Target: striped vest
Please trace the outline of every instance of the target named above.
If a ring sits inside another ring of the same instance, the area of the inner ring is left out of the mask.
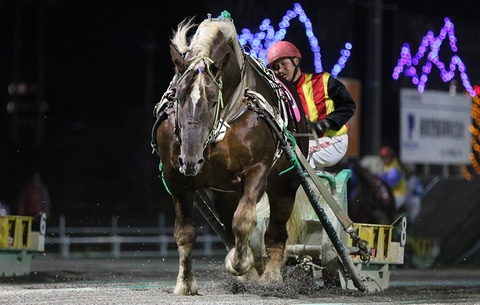
[[[303,108],[307,116],[311,122],[316,122],[323,119],[336,108],[334,102],[330,97],[328,91],[328,81],[331,75],[327,71],[319,74],[304,73],[303,72],[297,85],[297,91],[301,99]],[[324,135],[329,137],[342,135],[348,132],[348,127],[346,123],[337,131],[328,129]]]

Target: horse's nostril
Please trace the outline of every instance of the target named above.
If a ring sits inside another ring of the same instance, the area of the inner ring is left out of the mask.
[[[198,164],[200,165],[204,163],[204,159],[202,158],[198,160]]]
[[[183,166],[184,164],[183,159],[180,157],[178,157],[178,159],[180,166]]]

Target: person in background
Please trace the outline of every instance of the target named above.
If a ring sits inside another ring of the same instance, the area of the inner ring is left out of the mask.
[[[416,174],[415,167],[412,163],[404,166],[407,182],[407,187],[405,205],[405,209],[408,222],[413,225],[419,214],[421,209],[421,202],[424,195],[424,188],[419,177]]]
[[[303,109],[318,138],[310,140],[308,157],[311,167],[318,169],[334,166],[345,156],[348,147],[347,122],[354,114],[356,107],[355,103],[345,86],[338,80],[327,72],[317,73],[303,73],[300,67],[301,53],[295,45],[287,41],[279,41],[270,47],[267,54],[268,66],[273,69],[276,74],[280,75],[295,86],[301,99]]]
[[[378,176],[384,181],[391,187],[395,197],[395,202],[397,214],[403,212],[406,196],[406,183],[405,174],[403,169],[394,150],[389,146],[383,146],[380,150],[379,156],[383,163],[382,171]]]
[[[48,190],[42,181],[40,173],[36,172],[33,174],[30,182],[21,192],[18,204],[18,214],[22,215],[35,217],[44,212],[49,218],[50,214],[50,198]]]

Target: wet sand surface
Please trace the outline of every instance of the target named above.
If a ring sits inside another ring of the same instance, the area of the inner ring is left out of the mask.
[[[193,260],[200,295],[194,296],[178,296],[173,294],[178,267],[177,258],[125,258],[121,259],[101,258],[88,258],[66,259],[50,255],[41,255],[32,260],[32,273],[28,276],[1,278],[0,304],[232,304],[273,304],[277,305],[290,304],[480,304],[480,268],[476,267],[421,270],[403,268],[392,270],[390,280],[390,287],[382,292],[364,294],[356,290],[344,290],[338,287],[328,288],[319,286],[310,277],[296,276],[293,271],[286,275],[284,284],[267,288],[258,286],[242,285],[233,280],[225,271],[223,265],[223,257],[204,257]]]

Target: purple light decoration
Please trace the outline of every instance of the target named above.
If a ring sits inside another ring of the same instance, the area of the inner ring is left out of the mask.
[[[439,55],[440,47],[448,35],[450,50],[455,53],[458,51],[456,44],[457,39],[454,32],[454,25],[449,18],[444,18],[445,24],[441,30],[439,35],[435,37],[433,32],[429,31],[423,38],[417,52],[412,59],[409,43],[404,43],[401,49],[400,56],[394,69],[392,75],[393,79],[397,80],[402,72],[406,76],[411,77],[412,84],[416,85],[419,92],[423,93],[427,82],[429,73],[432,71],[432,64],[439,68],[441,79],[445,82],[449,82],[454,78],[456,69],[458,69],[462,83],[469,95],[473,97],[476,95],[474,90],[471,85],[467,74],[465,65],[458,55],[453,55],[447,69],[446,64],[439,59]],[[427,61],[423,67],[418,71],[415,67],[419,65],[419,60],[425,56],[427,53]],[[427,48],[430,48],[429,53]]]
[[[255,56],[267,62],[267,53],[269,48],[276,42],[284,39],[290,24],[290,20],[298,17],[299,21],[304,25],[306,36],[307,36],[314,59],[313,63],[316,74],[323,71],[319,41],[315,36],[313,30],[312,23],[299,3],[295,3],[293,9],[294,10],[288,10],[278,25],[279,29],[277,32],[271,24],[271,20],[265,18],[259,27],[260,32],[254,33],[250,30],[244,27],[239,35],[240,44],[245,48],[249,44],[248,51],[252,56]],[[331,73],[335,78],[343,69],[351,54],[352,45],[349,43],[345,43],[345,48],[340,51],[341,55]]]

